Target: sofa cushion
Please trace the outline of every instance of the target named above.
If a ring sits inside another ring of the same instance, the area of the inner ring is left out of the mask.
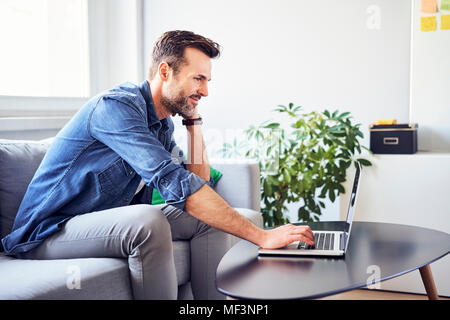
[[[17,259],[0,253],[0,300],[21,299],[132,299],[132,293],[129,280],[128,264],[126,259],[108,258],[61,259],[53,260],[39,260]],[[173,241],[174,258],[178,285],[182,287],[188,283],[190,278],[190,248],[189,241]],[[75,281],[78,273],[80,281]]]
[[[46,140],[40,142],[11,140],[0,140],[0,239],[10,233],[13,225],[15,216],[29,184],[41,162],[51,142]]]
[[[0,300],[25,299],[132,299],[132,293],[129,276],[127,259],[105,258],[68,259],[50,260],[21,260],[0,254]]]

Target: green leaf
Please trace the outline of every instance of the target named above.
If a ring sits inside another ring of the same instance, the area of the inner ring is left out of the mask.
[[[364,137],[363,133],[359,130],[357,130],[356,133],[356,135],[362,138],[364,138]]]
[[[354,143],[351,137],[349,136],[347,136],[345,140],[345,144],[348,149],[351,153],[353,153],[354,145]]]
[[[328,190],[328,186],[326,183],[324,187],[323,187],[319,196],[319,198],[325,198]]]
[[[343,126],[341,125],[338,125],[331,127],[327,130],[331,133],[345,133],[345,130]]]
[[[271,123],[263,127],[264,128],[274,129],[279,128],[280,124],[278,123]]]
[[[279,105],[275,108],[277,109],[273,109],[276,110],[279,109],[277,110],[282,110],[283,111],[287,109],[286,106],[282,105]]]
[[[372,164],[371,162],[365,159],[361,158],[357,159],[357,161],[363,166],[371,166]]]
[[[334,191],[333,189],[329,189],[329,197],[332,202],[334,202],[336,198],[335,197]]]
[[[338,119],[341,119],[351,114],[349,113],[351,112],[345,112],[343,113],[338,116]]]
[[[288,171],[289,170],[284,169],[283,172],[283,177],[286,182],[289,183],[291,182],[291,177]]]
[[[303,182],[299,180],[297,184],[297,187],[298,193],[302,193],[304,190],[304,186]]]
[[[311,220],[309,212],[305,207],[306,206],[303,206],[298,209],[298,220],[300,221],[307,222],[311,222]]]
[[[271,196],[272,194],[272,188],[270,184],[269,184],[267,179],[265,179],[263,183],[264,190],[265,196]]]

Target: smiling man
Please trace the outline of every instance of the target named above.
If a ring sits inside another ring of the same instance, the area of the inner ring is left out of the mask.
[[[163,34],[154,46],[148,79],[137,85],[126,83],[93,97],[56,136],[28,188],[17,214],[12,232],[1,240],[6,253],[29,259],[51,259],[105,257],[128,258],[132,289],[135,299],[177,299],[177,284],[172,245],[172,240],[189,239],[191,244],[191,280],[194,297],[201,299],[221,298],[214,285],[215,269],[225,249],[216,247],[227,232],[266,248],[277,248],[299,239],[313,245],[313,236],[309,227],[288,225],[269,230],[260,229],[236,211],[211,188],[210,169],[201,131],[202,120],[198,112],[199,103],[208,93],[208,83],[211,79],[211,59],[220,55],[218,43],[188,31],[171,31]],[[188,132],[190,161],[179,163],[184,158],[172,138],[174,127],[170,116],[180,115]],[[152,206],[149,195],[153,189],[157,189],[168,205]]]

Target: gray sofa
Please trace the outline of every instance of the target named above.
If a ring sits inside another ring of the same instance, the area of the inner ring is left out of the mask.
[[[8,256],[0,251],[0,299],[133,299],[130,284],[127,259],[107,258],[66,259],[54,260],[23,260]],[[15,215],[28,185],[40,163],[52,139],[39,141],[0,140],[0,239],[9,233],[12,227]],[[211,160],[211,165],[224,174],[214,189],[232,206],[236,208],[247,208],[239,211],[255,224],[262,227],[262,219],[260,211],[259,169],[257,163],[245,161]],[[192,299],[192,293],[190,283],[190,270],[189,241],[174,241],[173,246],[179,288],[178,299]],[[240,239],[230,235],[227,240],[229,248]]]

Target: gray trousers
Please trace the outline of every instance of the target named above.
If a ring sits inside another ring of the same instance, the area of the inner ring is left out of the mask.
[[[225,233],[209,226],[183,211],[167,205],[155,205],[138,204],[78,215],[68,220],[60,231],[46,239],[41,245],[26,253],[21,254],[20,258],[31,259],[57,259],[111,257],[127,258],[128,262],[133,293],[135,299],[176,299],[178,286],[175,268],[172,244],[172,240],[190,240],[191,256],[191,283],[194,299],[224,299],[215,287],[215,274],[218,263],[229,248],[229,236]]]

